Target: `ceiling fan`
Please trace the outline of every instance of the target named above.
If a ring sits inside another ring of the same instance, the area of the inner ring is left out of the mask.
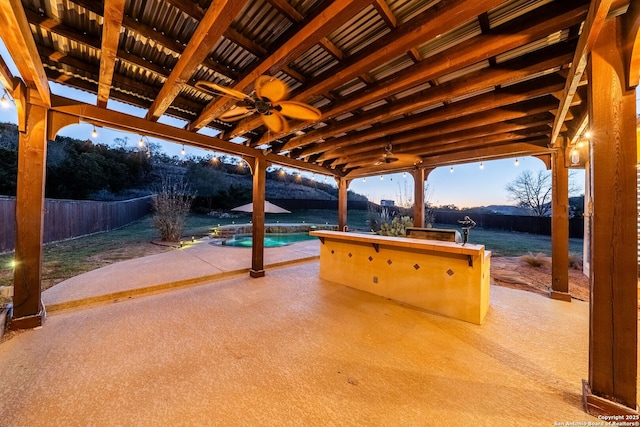
[[[243,102],[234,106],[229,110],[218,117],[221,121],[237,121],[256,112],[260,114],[265,124],[272,132],[286,132],[290,128],[285,117],[307,121],[318,121],[321,117],[321,113],[317,108],[297,101],[286,101],[289,92],[286,83],[278,79],[268,76],[259,76],[254,83],[254,92],[249,95],[234,89],[205,81],[198,81],[195,86],[200,89],[211,94],[228,96]]]
[[[381,166],[381,167],[377,169],[385,169],[385,165],[394,164],[394,167],[416,165],[422,163],[422,159],[418,156],[414,154],[394,154],[392,150],[392,146],[390,142],[384,147],[385,151],[383,155],[376,160],[373,165],[374,167]]]
[[[399,159],[398,157],[393,155],[392,151],[392,147],[391,142],[384,147],[385,152],[382,157],[378,160],[376,161],[374,165],[377,166],[383,164],[388,164],[393,163],[398,161]]]

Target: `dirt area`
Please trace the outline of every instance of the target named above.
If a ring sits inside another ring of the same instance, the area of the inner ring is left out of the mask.
[[[524,290],[548,295],[551,285],[551,258],[545,258],[543,265],[536,267],[531,266],[517,257],[496,257],[491,259],[491,274],[492,284],[512,288]],[[569,292],[574,298],[585,301],[589,301],[589,278],[583,274],[581,270],[569,269]]]

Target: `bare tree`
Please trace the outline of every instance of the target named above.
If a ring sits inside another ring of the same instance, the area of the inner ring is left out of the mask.
[[[165,176],[159,189],[153,200],[153,206],[155,213],[153,220],[153,224],[159,231],[163,241],[180,241],[185,220],[195,196],[188,185],[180,178]]]
[[[540,170],[535,174],[529,170],[524,170],[517,178],[506,186],[506,190],[509,195],[509,199],[516,202],[517,206],[527,209],[535,216],[541,217],[549,214],[551,210],[551,200],[552,194],[551,175],[548,171]]]
[[[540,170],[535,174],[529,170],[524,170],[517,178],[506,186],[506,190],[509,195],[509,199],[516,202],[517,206],[524,208],[530,211],[532,215],[540,217],[547,216],[551,213],[552,190],[551,171]],[[568,190],[569,194],[575,194],[581,190],[579,186],[570,181]],[[568,177],[571,178],[573,174],[571,172]]]

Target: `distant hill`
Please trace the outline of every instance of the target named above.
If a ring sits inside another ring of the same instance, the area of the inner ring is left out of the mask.
[[[190,157],[184,158],[170,157],[155,148],[150,156],[145,156],[135,147],[127,147],[125,143],[115,147],[67,137],[58,137],[48,143],[47,158],[47,180],[46,197],[58,198],[110,200],[134,197],[153,193],[159,186],[163,178],[168,176],[186,180],[198,197],[198,205],[204,209],[227,209],[251,200],[252,177],[246,168],[239,167],[237,159],[224,155],[215,163],[212,158]],[[276,167],[268,169],[266,187],[266,197],[274,199],[294,199],[337,200],[339,190],[333,185],[286,173]],[[16,124],[0,123],[0,195],[15,195],[17,164],[18,133]],[[366,197],[349,191],[348,200],[368,201]]]

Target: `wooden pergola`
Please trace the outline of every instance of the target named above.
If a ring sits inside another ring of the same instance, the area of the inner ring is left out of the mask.
[[[0,35],[21,75],[15,77],[0,57],[0,81],[16,102],[20,134],[16,213],[17,223],[13,326],[25,329],[44,322],[40,294],[46,144],[65,126],[84,122],[241,156],[252,165],[254,192],[252,277],[264,276],[263,258],[265,171],[271,163],[333,176],[339,186],[339,228],[346,224],[348,186],[354,178],[404,171],[415,177],[414,220],[420,226],[424,219],[424,185],[430,171],[439,166],[512,157],[537,156],[553,171],[553,279],[551,297],[568,301],[568,169],[575,166],[587,169],[591,288],[589,374],[583,390],[587,411],[596,414],[637,413],[637,187],[636,88],[640,74],[640,1],[618,0],[345,0],[3,0],[0,4]],[[218,119],[235,101],[200,90],[195,83],[204,80],[250,94],[257,76],[268,75],[285,81],[291,87],[291,99],[319,107],[323,117],[317,122],[291,121],[287,132],[271,133],[257,114],[232,123]],[[51,81],[95,94],[94,105],[52,94]],[[113,99],[145,109],[144,118],[121,113],[108,104]],[[163,114],[187,121],[184,129],[157,122]],[[587,129],[592,135],[587,145],[577,148]],[[571,151],[579,150],[580,162],[570,162]],[[245,143],[231,142],[241,135]]]

